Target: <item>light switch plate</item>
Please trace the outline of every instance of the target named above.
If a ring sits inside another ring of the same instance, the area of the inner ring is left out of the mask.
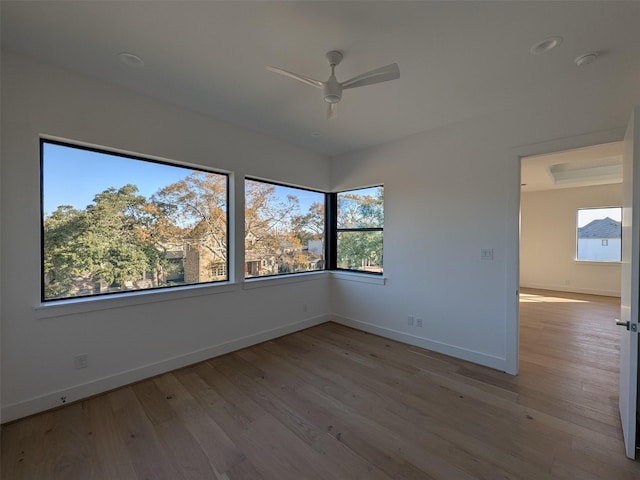
[[[481,259],[484,260],[493,260],[493,253],[494,255],[493,249],[483,249],[485,248],[481,249]]]

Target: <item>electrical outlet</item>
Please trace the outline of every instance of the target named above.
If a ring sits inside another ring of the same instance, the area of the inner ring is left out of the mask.
[[[408,316],[407,322],[409,326],[413,326],[414,324],[414,317],[412,316]]]
[[[306,313],[308,309],[308,305],[305,303],[302,308],[303,312],[305,312]]]
[[[86,353],[84,354],[80,354],[75,356],[74,359],[74,364],[76,369],[83,369],[88,367],[88,354]]]
[[[421,318],[417,318],[416,321],[416,326],[420,328],[423,326],[423,319]]]

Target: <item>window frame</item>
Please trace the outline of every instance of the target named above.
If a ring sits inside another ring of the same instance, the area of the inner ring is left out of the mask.
[[[365,187],[361,187],[329,193],[327,195],[327,205],[326,210],[327,220],[330,226],[329,237],[326,243],[326,254],[328,268],[333,271],[342,272],[347,272],[366,275],[380,276],[384,276],[384,260],[382,266],[382,271],[378,272],[344,268],[337,267],[338,248],[337,246],[339,233],[348,232],[374,232],[378,231],[382,233],[383,241],[383,251],[384,249],[384,201],[383,204],[383,227],[349,228],[338,228],[338,194],[350,193],[373,188],[382,188],[384,193],[384,184],[378,184]]]
[[[580,207],[576,208],[575,232],[576,236],[575,247],[575,261],[582,263],[613,264],[620,264],[622,261],[622,226],[621,224],[620,241],[620,249],[617,260],[610,260],[602,259],[604,260],[589,258],[580,258],[579,253],[580,233],[579,220],[581,211],[594,210],[602,210],[617,209],[620,211],[621,223],[622,219],[622,206],[617,206],[592,207]],[[605,247],[609,247],[609,239],[601,239],[600,246]]]
[[[244,282],[253,282],[261,280],[280,278],[293,275],[306,275],[325,271],[329,270],[327,260],[327,247],[328,239],[327,234],[329,227],[327,223],[327,192],[310,188],[274,181],[252,176],[245,176],[243,181],[244,210],[242,219],[244,223],[243,232],[246,227],[246,182],[249,181],[262,183],[279,187],[289,188],[299,190],[315,193],[322,195],[324,207],[324,227],[323,238],[325,247],[323,253],[323,268],[316,270],[293,272],[288,272],[265,275],[253,276],[247,277],[245,272],[247,255],[246,242],[243,237],[243,266],[242,277]]]
[[[197,165],[155,158],[149,156],[121,151],[107,147],[90,145],[49,138],[44,136],[39,138],[40,172],[40,301],[42,306],[49,306],[74,302],[83,302],[110,298],[127,297],[155,292],[164,292],[206,287],[214,285],[229,284],[231,280],[230,269],[230,255],[232,251],[230,243],[230,233],[232,226],[230,197],[231,193],[231,173]],[[55,145],[73,149],[161,165],[214,174],[223,176],[225,180],[225,242],[226,246],[225,265],[226,277],[225,279],[194,283],[187,283],[176,285],[164,285],[155,287],[72,296],[47,298],[45,294],[45,207],[44,203],[45,185],[44,171],[45,159],[45,144]]]
[[[234,172],[141,154],[67,140],[41,136],[39,140],[40,166],[40,303],[42,309],[49,309],[55,306],[66,308],[73,306],[82,306],[83,311],[94,308],[89,306],[97,301],[104,303],[122,302],[134,305],[139,298],[146,304],[154,295],[175,292],[171,296],[189,294],[202,295],[207,287],[216,286],[216,293],[222,284],[224,292],[233,287],[233,282],[239,280],[246,285],[257,280],[272,280],[285,277],[310,275],[333,271],[339,274],[356,275],[364,275],[372,280],[384,277],[384,264],[379,272],[337,267],[337,247],[339,234],[345,232],[381,232],[384,239],[384,214],[381,227],[338,228],[338,198],[340,194],[350,193],[373,188],[382,188],[384,193],[384,185],[380,184],[332,192],[275,181],[253,176],[244,176],[242,180],[245,209],[240,213],[232,203],[234,180]],[[200,172],[222,175],[225,180],[225,215],[226,229],[225,233],[226,253],[225,264],[226,278],[204,282],[167,285],[129,290],[103,292],[62,297],[45,297],[45,275],[45,148],[47,144],[95,153]],[[230,242],[236,220],[246,222],[246,180],[314,193],[322,195],[324,210],[324,230],[322,238],[324,245],[324,255],[323,268],[316,270],[289,272],[251,277],[245,277],[244,267],[246,256],[245,239],[242,240],[243,250],[243,267],[242,272],[235,272],[238,251]],[[240,273],[241,277],[235,278]]]

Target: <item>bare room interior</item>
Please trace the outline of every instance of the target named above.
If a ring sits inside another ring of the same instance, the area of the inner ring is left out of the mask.
[[[1,1],[0,268],[0,411],[2,480],[176,479],[618,479],[640,479],[638,456],[638,323],[640,272],[640,2],[133,1]]]

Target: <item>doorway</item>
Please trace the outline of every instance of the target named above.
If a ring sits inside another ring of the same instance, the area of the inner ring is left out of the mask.
[[[521,161],[520,232],[520,287],[598,295],[620,297],[621,275],[622,166],[623,142],[610,142],[605,144],[524,157]]]
[[[547,379],[541,397],[554,409],[572,408],[578,423],[601,422],[600,429],[611,432],[613,438],[620,426],[617,400],[620,330],[614,323],[620,312],[621,276],[620,248],[622,228],[621,209],[623,203],[622,168],[623,142],[608,142],[592,146],[521,157],[520,223],[519,246],[519,347],[520,371],[528,377]],[[602,412],[598,418],[582,412]],[[618,254],[611,253],[611,246],[616,246]]]

